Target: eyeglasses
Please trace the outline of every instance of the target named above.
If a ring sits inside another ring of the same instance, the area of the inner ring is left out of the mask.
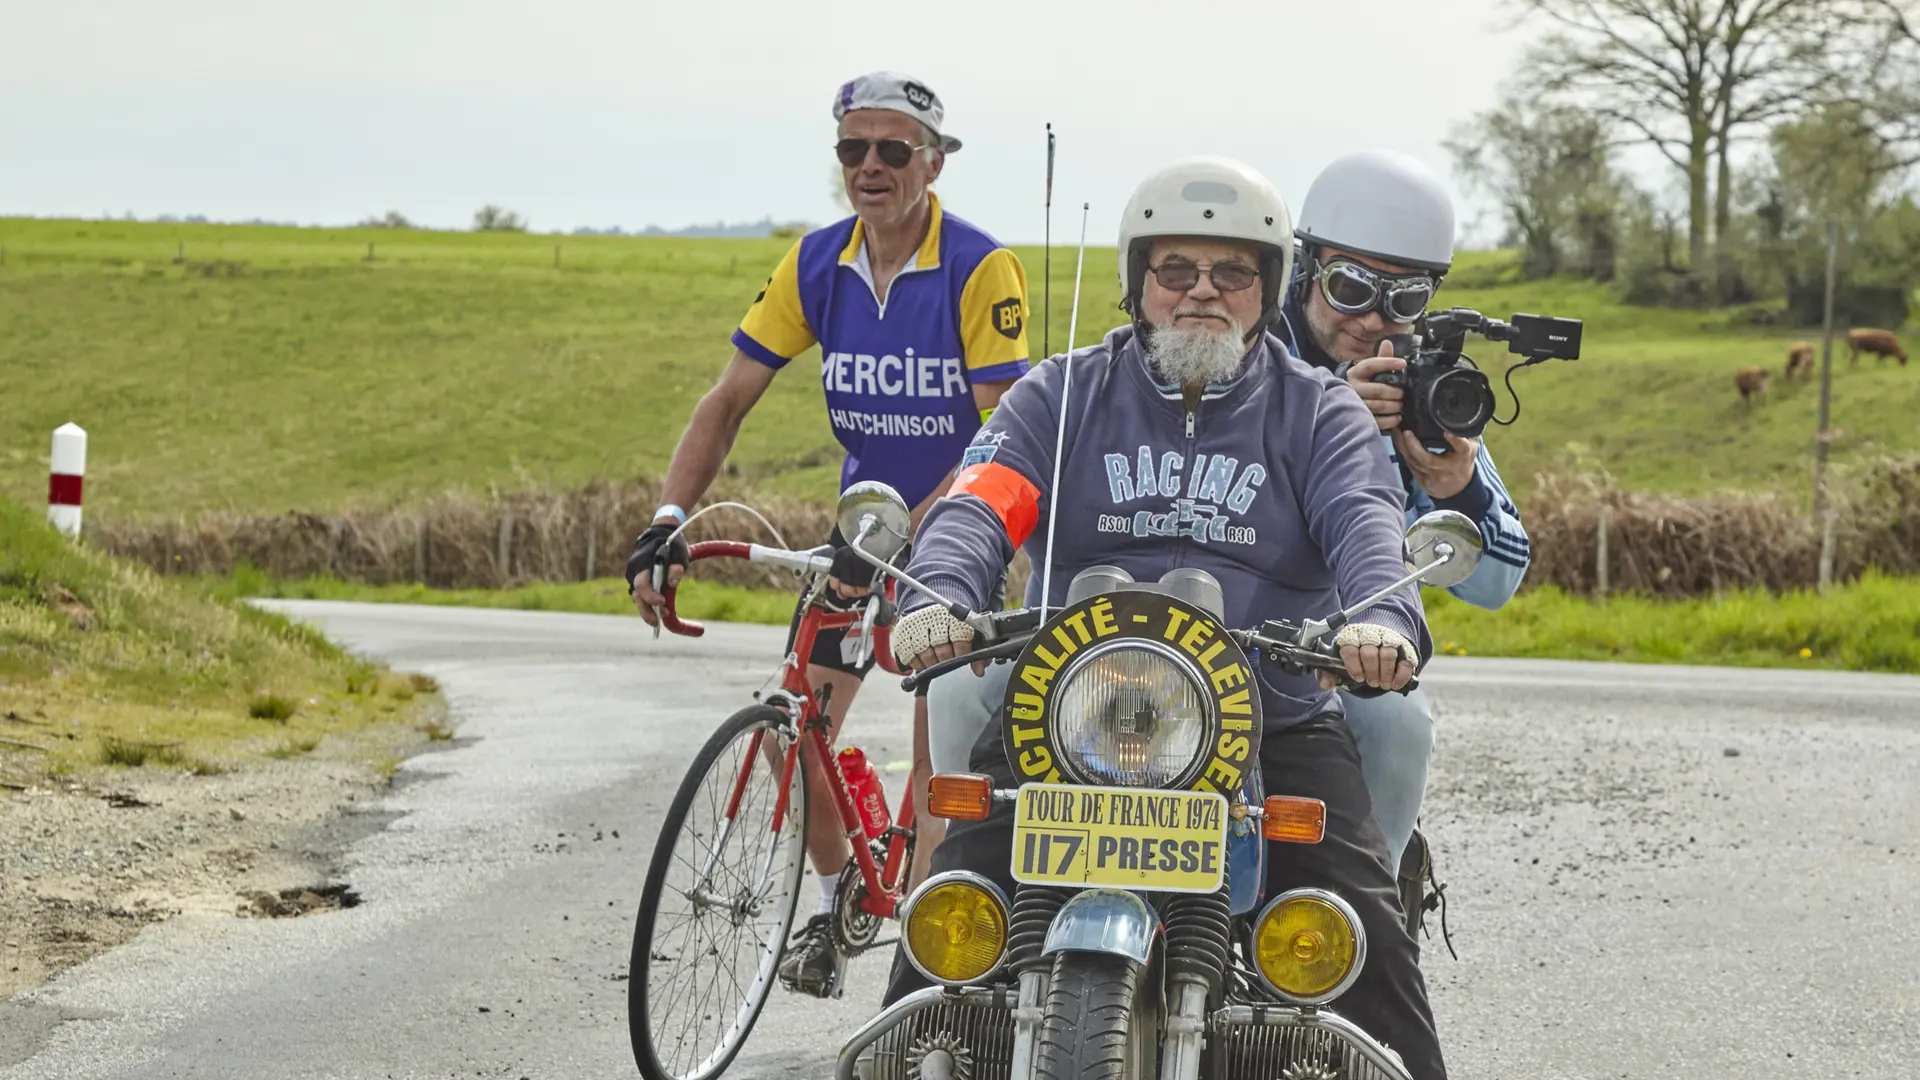
[[[903,139],[891,138],[876,141],[850,137],[842,139],[834,145],[839,162],[846,168],[857,168],[866,160],[869,146],[876,147],[880,161],[891,169],[906,168],[915,152],[927,149],[927,145],[915,146]]]
[[[1196,264],[1182,259],[1168,258],[1157,266],[1147,267],[1161,287],[1174,292],[1186,292],[1197,286],[1202,268]],[[1206,268],[1213,288],[1221,292],[1237,292],[1253,286],[1259,271],[1240,262],[1231,261],[1211,264]]]
[[[1342,259],[1319,263],[1317,278],[1324,298],[1333,309],[1344,314],[1358,316],[1379,308],[1386,320],[1395,323],[1413,323],[1424,313],[1436,289],[1436,284],[1430,274],[1387,276],[1357,263]]]

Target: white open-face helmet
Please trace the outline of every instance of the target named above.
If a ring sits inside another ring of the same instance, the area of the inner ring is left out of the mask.
[[[1383,150],[1368,150],[1345,155],[1330,163],[1314,180],[1304,200],[1296,231],[1304,246],[1330,246],[1392,262],[1444,274],[1451,267],[1455,234],[1454,202],[1438,176],[1422,162],[1406,154]]]
[[[1242,162],[1219,156],[1198,156],[1178,160],[1154,172],[1139,184],[1125,209],[1119,229],[1118,266],[1124,309],[1138,318],[1151,240],[1164,236],[1208,237],[1252,243],[1259,247],[1262,296],[1261,322],[1248,333],[1255,336],[1277,316],[1279,298],[1292,272],[1294,243],[1292,220],[1282,197],[1266,178]]]

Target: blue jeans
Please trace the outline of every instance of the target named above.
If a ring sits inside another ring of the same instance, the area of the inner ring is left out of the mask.
[[[1425,790],[1434,738],[1431,704],[1423,689],[1416,689],[1408,694],[1388,693],[1364,700],[1341,690],[1340,698],[1361,759],[1362,773],[1373,804],[1374,812],[1396,871],[1414,829]]]
[[[1395,870],[1409,841],[1423,800],[1434,736],[1430,702],[1421,688],[1406,695],[1391,693],[1365,700],[1341,691],[1340,696],[1360,756],[1362,773]],[[1014,664],[990,664],[983,678],[964,668],[936,679],[928,688],[929,755],[934,772],[967,772],[973,746],[1001,706]]]

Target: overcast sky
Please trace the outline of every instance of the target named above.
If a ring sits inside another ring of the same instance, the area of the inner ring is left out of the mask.
[[[1042,239],[1046,122],[1057,133],[1053,241],[1078,240],[1081,202],[1089,202],[1088,242],[1108,245],[1132,184],[1163,160],[1195,152],[1236,155],[1269,175],[1296,211],[1315,172],[1338,153],[1370,146],[1398,147],[1436,166],[1465,199],[1440,143],[1450,123],[1487,107],[1525,42],[1541,31],[1503,0],[1349,0],[1342,2],[1147,0],[976,0],[935,5],[734,0],[13,0],[0,5],[0,215],[185,215],[341,225],[396,209],[418,224],[466,228],[476,207],[492,201],[522,213],[536,230],[760,220],[833,220],[830,99],[840,82],[862,71],[890,67],[919,77],[945,100],[948,130],[966,140],[937,187],[949,207],[1011,243]]]

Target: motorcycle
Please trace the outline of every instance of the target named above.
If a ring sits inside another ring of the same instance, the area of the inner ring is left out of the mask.
[[[838,1080],[1196,1080],[1411,1080],[1398,1055],[1330,1007],[1363,970],[1368,947],[1356,910],[1333,890],[1303,887],[1264,897],[1266,841],[1312,844],[1324,839],[1326,811],[1322,800],[1262,792],[1259,757],[1262,671],[1329,671],[1364,697],[1387,692],[1352,682],[1326,636],[1414,580],[1445,589],[1469,577],[1483,552],[1481,533],[1466,515],[1441,509],[1417,519],[1405,532],[1406,578],[1325,620],[1269,621],[1248,630],[1224,626],[1222,586],[1205,571],[1177,567],[1155,582],[1138,582],[1117,566],[1094,566],[1077,573],[1060,608],[977,612],[947,600],[866,550],[871,537],[889,551],[908,533],[907,505],[885,484],[849,487],[840,504],[843,533],[877,569],[939,602],[976,630],[975,649],[902,680],[907,689],[984,660],[1015,664],[998,717],[1016,788],[999,790],[986,774],[938,774],[932,779],[927,812],[951,820],[984,820],[997,804],[1013,804],[1012,897],[978,873],[952,871],[929,876],[901,905],[901,936],[908,961],[937,985],[906,995],[855,1031],[837,1057]]]

